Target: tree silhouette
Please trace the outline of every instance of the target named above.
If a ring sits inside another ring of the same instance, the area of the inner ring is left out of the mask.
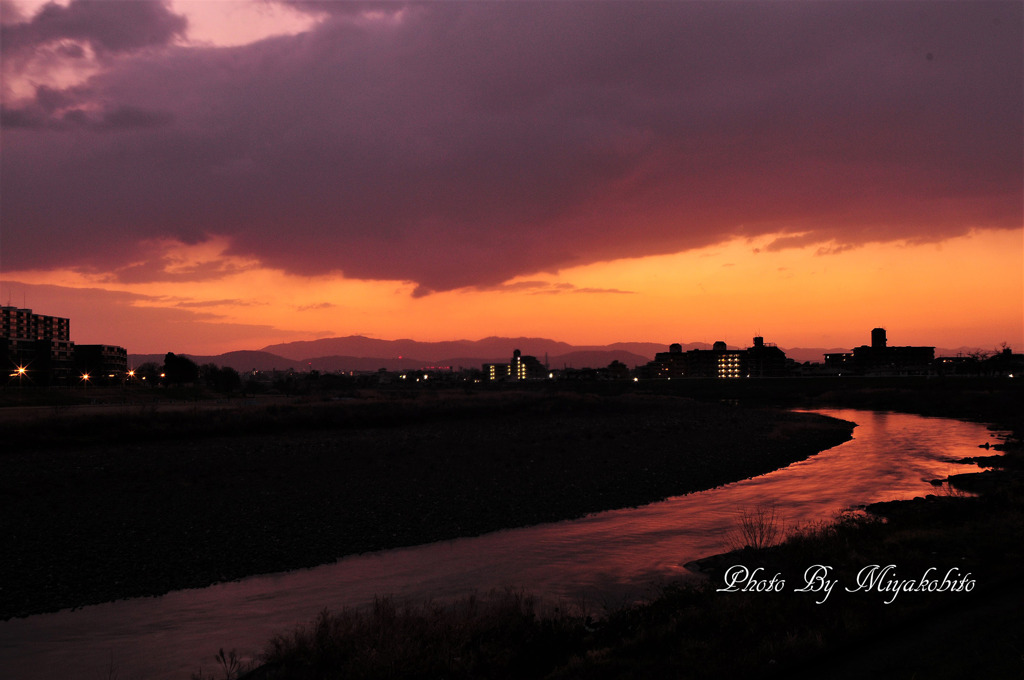
[[[187,357],[175,355],[174,353],[168,352],[164,360],[164,370],[166,383],[172,385],[190,383],[194,383],[198,380],[199,374],[199,368],[197,364]]]

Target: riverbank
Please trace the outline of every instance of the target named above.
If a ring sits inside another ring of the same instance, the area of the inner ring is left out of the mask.
[[[781,546],[740,551],[700,561],[710,578],[703,587],[671,586],[652,602],[591,619],[538,609],[529,599],[514,593],[495,594],[489,606],[466,600],[446,609],[405,607],[383,600],[370,612],[324,616],[302,630],[279,636],[268,644],[266,664],[245,678],[316,678],[343,671],[362,677],[421,677],[562,678],[731,677],[842,678],[865,677],[903,678],[1022,677],[1024,632],[1019,606],[1024,596],[1018,577],[1024,550],[1024,490],[1021,410],[1015,407],[1011,393],[996,410],[1002,427],[1015,432],[995,458],[980,450],[981,463],[998,466],[997,470],[957,478],[958,487],[937,488],[933,497],[872,505],[872,515],[844,515],[832,524],[803,528]],[[737,566],[786,582],[777,589],[726,580]],[[815,565],[828,566],[826,578],[837,584],[830,589],[807,587],[805,577]],[[876,580],[858,588],[864,573],[878,575]],[[980,497],[965,496],[959,487],[982,492]]]
[[[28,428],[7,422],[0,434],[15,445],[3,455],[5,474],[0,482],[0,528],[9,538],[0,571],[0,619],[167,591],[328,562],[344,555],[415,544],[574,517],[601,510],[633,506],[762,474],[849,439],[851,424],[816,416],[644,395],[424,392],[419,394],[229,409],[159,412],[134,410],[83,416],[56,412]]]
[[[379,600],[368,610],[324,613],[308,625],[272,638],[267,644],[262,666],[238,677],[253,680],[347,677],[549,678],[583,680],[615,678],[910,678],[1019,677],[1024,669],[1020,656],[1024,635],[1019,606],[1024,592],[1016,578],[1023,540],[1019,502],[944,497],[884,506],[889,521],[850,515],[833,524],[805,529],[783,545],[765,550],[746,550],[702,561],[713,577],[703,586],[669,586],[651,603],[586,617],[544,608],[524,594],[509,591],[465,599],[448,606]],[[726,580],[725,574],[739,565],[760,572],[762,583],[784,584],[731,593],[754,582]],[[827,578],[838,584],[829,591],[807,586],[803,575],[814,565],[828,566]],[[879,575],[874,586],[857,587],[863,573]]]

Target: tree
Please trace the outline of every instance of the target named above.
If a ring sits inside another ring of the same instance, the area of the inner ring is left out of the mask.
[[[163,371],[162,366],[155,362],[146,362],[135,368],[135,380],[152,387],[160,383],[160,375]]]
[[[230,393],[238,390],[241,386],[241,379],[237,371],[230,367],[219,367],[211,362],[200,367],[200,374],[207,387],[221,393]]]
[[[199,368],[197,364],[187,357],[176,355],[172,352],[168,352],[164,361],[164,371],[166,383],[172,385],[194,383],[198,380],[199,374]]]

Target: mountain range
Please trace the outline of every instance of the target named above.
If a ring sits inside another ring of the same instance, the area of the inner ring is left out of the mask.
[[[538,338],[488,338],[478,341],[421,342],[410,340],[380,340],[357,336],[271,345],[258,351],[235,351],[217,355],[197,355],[183,354],[199,364],[212,363],[221,366],[229,366],[241,372],[256,370],[374,371],[382,368],[391,371],[422,369],[430,367],[479,368],[486,363],[508,363],[514,349],[519,349],[525,355],[533,355],[553,368],[604,367],[617,360],[629,366],[642,365],[653,359],[655,353],[666,350],[667,346],[654,343],[620,343],[604,346],[576,346],[561,342]],[[132,354],[128,360],[136,366],[149,361],[163,363],[163,354]],[[706,344],[698,343],[688,348],[707,348]]]
[[[235,351],[217,355],[184,355],[199,364],[213,363],[219,366],[229,366],[241,372],[256,370],[374,371],[382,368],[390,371],[411,370],[430,367],[477,368],[486,363],[507,363],[515,349],[544,361],[552,368],[604,367],[616,360],[630,367],[646,364],[656,353],[668,350],[668,344],[627,342],[604,345],[576,345],[544,338],[526,338],[490,337],[474,341],[466,340],[423,342],[409,339],[383,340],[359,336],[349,336],[270,345],[258,350]],[[850,348],[783,348],[788,357],[800,362],[821,362],[825,353],[850,351]],[[128,359],[133,367],[149,361],[163,363],[164,354],[131,354]],[[710,348],[707,343],[682,344],[683,351]],[[953,355],[962,350],[936,349],[936,356]]]

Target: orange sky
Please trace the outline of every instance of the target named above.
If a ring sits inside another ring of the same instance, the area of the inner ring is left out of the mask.
[[[1024,239],[1021,232],[988,230],[936,244],[877,244],[833,254],[819,254],[817,247],[769,252],[764,247],[772,238],[750,241],[743,239],[689,252],[607,262],[520,277],[490,289],[462,289],[413,298],[411,282],[346,280],[341,274],[306,278],[263,267],[258,262],[222,256],[223,243],[192,247],[153,243],[171,256],[170,274],[212,262],[231,264],[234,273],[202,282],[112,283],[106,275],[61,271],[9,272],[3,286],[4,301],[72,319],[73,339],[81,343],[117,342],[135,353],[179,352],[209,355],[237,349],[255,349],[278,342],[350,335],[424,340],[477,339],[491,335],[545,337],[577,344],[604,344],[622,341],[747,343],[757,333],[783,347],[852,347],[866,342],[871,327],[887,327],[891,344],[994,348],[1005,342],[1024,350]]]

